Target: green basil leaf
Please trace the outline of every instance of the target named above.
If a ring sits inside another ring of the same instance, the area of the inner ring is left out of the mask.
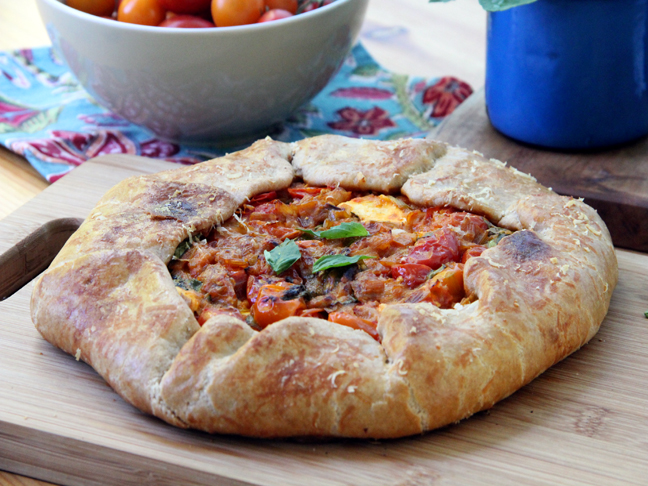
[[[372,259],[377,257],[363,255],[349,256],[337,254],[334,255],[327,255],[318,259],[313,266],[313,273],[332,268],[346,266],[354,264],[363,259]]]
[[[369,236],[369,234],[365,227],[361,224],[356,222],[344,222],[339,225],[320,232],[301,228],[297,228],[313,237],[329,239],[337,239],[355,237],[362,237]]]
[[[270,251],[264,251],[265,259],[275,272],[278,276],[279,275],[287,270],[302,257],[299,248],[292,239],[287,239],[281,244]]]
[[[184,254],[192,245],[190,238],[187,238],[179,244],[179,245],[175,251],[173,257],[173,259],[180,259]]]

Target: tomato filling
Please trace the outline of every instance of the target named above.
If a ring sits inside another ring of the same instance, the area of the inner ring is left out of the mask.
[[[363,330],[376,339],[381,339],[376,329],[380,308],[386,304],[428,302],[445,309],[472,301],[475,297],[466,295],[463,279],[464,264],[511,232],[493,225],[482,216],[449,208],[424,208],[413,205],[404,197],[354,193],[340,188],[310,187],[300,182],[287,189],[260,194],[238,209],[237,214],[205,236],[194,236],[180,245],[169,268],[177,287],[201,325],[214,315],[225,314],[241,319],[258,330],[290,316],[318,317],[350,328]]]

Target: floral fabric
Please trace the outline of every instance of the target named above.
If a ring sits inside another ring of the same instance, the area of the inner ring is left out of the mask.
[[[176,144],[161,140],[148,130],[131,123],[99,106],[80,86],[61,60],[50,47],[0,53],[0,143],[10,150],[24,156],[48,181],[53,182],[89,158],[107,154],[121,153],[138,155],[191,165],[224,154],[218,147]],[[269,134],[275,139],[288,142],[311,136],[331,133],[354,137],[388,140],[403,137],[422,137],[473,92],[469,85],[453,77],[425,79],[392,73],[379,66],[361,45],[356,45],[335,77],[311,103],[305,105],[287,120],[281,128]]]

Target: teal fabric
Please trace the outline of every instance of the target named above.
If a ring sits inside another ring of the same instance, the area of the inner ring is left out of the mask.
[[[78,83],[61,60],[50,47],[0,53],[0,143],[10,150],[24,156],[48,181],[53,182],[89,158],[107,154],[122,153],[146,156],[186,164],[193,164],[225,154],[218,147],[206,145],[184,145],[160,140],[149,130],[131,123],[99,106]],[[280,141],[294,141],[307,137],[330,133],[348,136],[387,140],[404,137],[422,137],[455,109],[472,91],[469,85],[453,77],[425,78],[395,74],[380,67],[364,48],[357,44],[330,83],[311,102],[302,107],[269,136]],[[229,146],[228,153],[237,150]]]

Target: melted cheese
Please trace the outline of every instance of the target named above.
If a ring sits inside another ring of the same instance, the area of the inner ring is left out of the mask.
[[[359,197],[343,203],[338,206],[350,211],[363,221],[402,223],[405,221],[405,215],[403,211],[393,199],[384,195],[377,196],[371,195],[369,196]]]

